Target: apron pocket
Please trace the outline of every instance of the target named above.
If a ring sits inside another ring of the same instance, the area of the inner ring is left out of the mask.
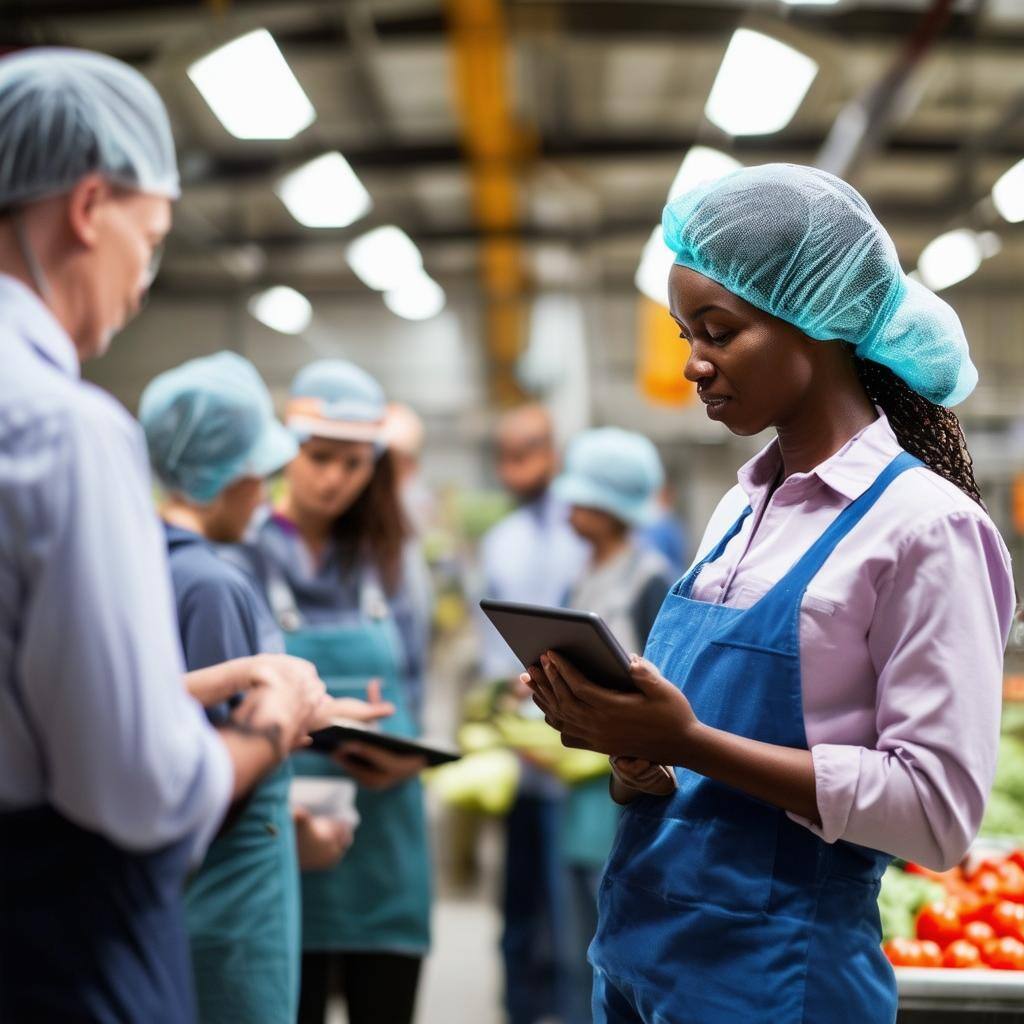
[[[662,802],[655,798],[640,798],[624,815],[608,869],[609,877],[658,895],[667,902],[712,906],[731,913],[760,914],[767,908],[771,895],[777,845],[779,811],[733,794],[728,813],[712,817],[668,817],[650,813]]]

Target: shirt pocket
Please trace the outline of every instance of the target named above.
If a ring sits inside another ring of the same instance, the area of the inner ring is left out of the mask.
[[[728,603],[733,607],[749,608],[768,592],[776,582],[756,575],[745,575],[734,587]],[[822,595],[809,587],[805,592],[801,604],[801,609],[810,610],[826,616],[834,616],[839,608],[838,603]]]

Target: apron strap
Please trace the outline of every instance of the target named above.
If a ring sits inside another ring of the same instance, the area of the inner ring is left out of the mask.
[[[705,566],[718,560],[724,553],[728,545],[740,532],[746,519],[752,512],[752,508],[748,505],[713,549],[682,578],[673,586],[673,592],[684,597],[688,597],[697,578]]]
[[[293,591],[286,578],[279,568],[269,558],[265,560],[266,572],[266,594],[273,616],[282,630],[286,632],[294,632],[302,627],[304,621]]]

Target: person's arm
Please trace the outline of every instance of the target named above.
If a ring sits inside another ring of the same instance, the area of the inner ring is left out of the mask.
[[[153,849],[193,834],[199,852],[219,824],[231,793],[233,770],[228,752],[182,685],[183,672],[163,541],[150,501],[144,454],[138,429],[97,395],[86,402],[84,413],[75,406],[53,416],[46,477],[25,487],[19,496],[31,526],[24,533],[33,540],[20,550],[25,606],[17,663],[26,709],[46,767],[48,801],[69,818],[127,848]]]

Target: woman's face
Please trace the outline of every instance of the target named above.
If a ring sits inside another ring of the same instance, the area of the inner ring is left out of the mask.
[[[302,444],[298,456],[287,466],[286,475],[290,490],[290,500],[306,514],[329,520],[335,519],[347,511],[355,502],[372,479],[376,463],[374,445],[368,442],[344,441],[314,437]]]
[[[845,356],[841,346],[817,343],[790,324],[760,310],[709,279],[686,267],[673,266],[669,280],[670,311],[690,349],[684,372],[687,379],[695,383],[709,417],[725,424],[733,433],[744,436],[754,435],[770,427],[780,428],[789,424],[800,411],[826,366]]]

